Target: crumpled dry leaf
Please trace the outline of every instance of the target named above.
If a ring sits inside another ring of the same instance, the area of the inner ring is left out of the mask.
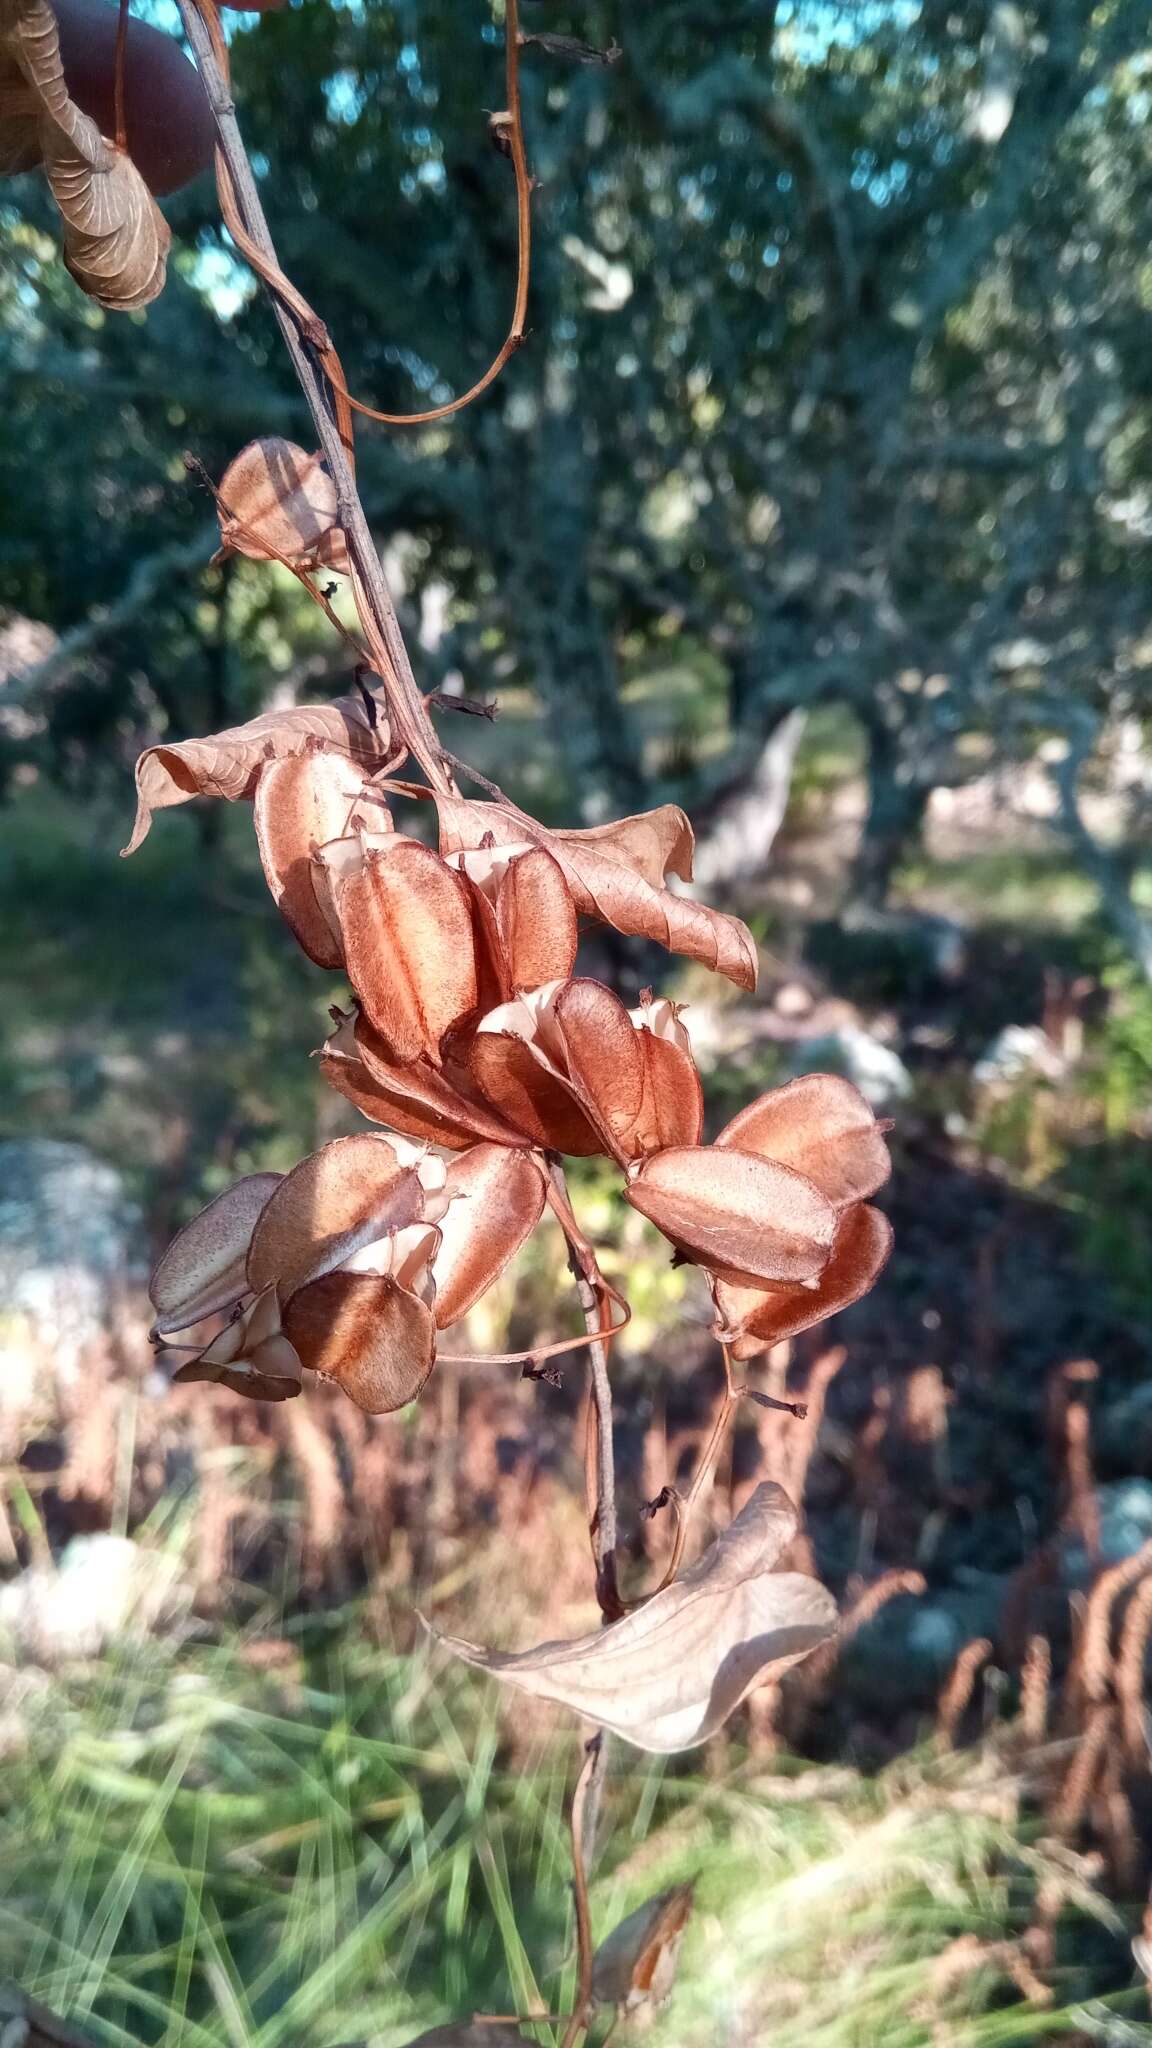
[[[277,1402],[301,1394],[301,1361],[283,1332],[278,1291],[272,1283],[202,1351],[174,1374],[174,1383],[208,1382],[222,1385],[249,1398]]]
[[[322,750],[344,755],[370,769],[378,765],[388,749],[388,732],[378,717],[374,727],[363,701],[349,697],[320,705],[303,705],[266,712],[238,727],[201,738],[149,747],[138,759],[135,772],[138,806],[132,836],[123,853],[132,854],[146,837],[155,811],[204,796],[233,801],[252,798],[266,763]]]
[[[400,1063],[425,1058],[438,1068],[444,1036],[476,1008],[478,992],[470,899],[463,878],[421,841],[392,833],[341,876],[332,877],[332,892],[342,937],[347,972],[367,1018],[381,1038],[390,1058]]]
[[[605,1629],[571,1641],[546,1643],[523,1654],[492,1652],[463,1640],[430,1632],[460,1659],[531,1695],[555,1701],[640,1748],[657,1753],[677,1752],[705,1741],[757,1685],[784,1672],[834,1634],[837,1613],[831,1595],[816,1579],[770,1569],[798,1528],[796,1510],[778,1485],[761,1483],[731,1525],[691,1568],[635,1611]]]
[[[536,1228],[544,1207],[546,1190],[542,1171],[531,1154],[495,1144],[477,1144],[447,1166],[445,1193],[452,1199],[440,1226],[442,1241],[435,1260],[435,1322],[443,1330],[462,1318],[488,1290]]]
[[[695,1886],[692,1881],[671,1888],[643,1903],[625,1918],[596,1949],[593,1965],[593,1996],[598,2003],[612,2005],[639,2025],[650,2020],[670,1996],[676,1973],[680,1949],[692,1908]]]
[[[467,1088],[468,1076],[447,1062],[439,1071],[425,1059],[402,1064],[389,1059],[380,1037],[363,1016],[345,1016],[320,1052],[320,1067],[325,1079],[370,1119],[417,1139],[451,1150],[462,1151],[480,1140],[513,1146],[524,1145],[524,1136]]]
[[[670,892],[662,885],[668,872],[690,879],[692,835],[685,816],[673,805],[588,830],[552,831],[499,804],[437,795],[442,851],[445,855],[481,848],[488,841],[509,846],[531,840],[551,853],[563,871],[578,913],[599,919],[622,932],[652,939],[667,949],[702,961],[749,991],[756,987],[757,970],[755,944],[742,921]]]
[[[343,963],[343,951],[318,898],[314,882],[317,871],[313,856],[325,842],[338,840],[351,830],[364,789],[364,763],[335,750],[287,756],[265,764],[259,773],[254,796],[254,820],[260,857],[271,894],[307,956],[323,968],[339,968]],[[383,806],[365,806],[364,819],[385,817]]]
[[[344,534],[338,523],[337,488],[319,453],[311,454],[282,437],[268,436],[249,442],[228,466],[218,488],[222,550],[258,560],[283,559],[289,562],[347,571],[348,563]]]
[[[62,215],[65,264],[87,295],[109,310],[132,310],[150,302],[163,287],[170,231],[135,163],[102,137],[97,126],[70,98],[65,80],[55,16],[45,0],[0,0],[0,48],[9,62],[14,63],[38,103],[37,144],[51,190]],[[27,99],[16,102],[20,161],[29,155]]]
[[[790,1168],[731,1147],[672,1147],[643,1161],[625,1188],[625,1199],[659,1229],[686,1258],[745,1284],[815,1284],[829,1261],[838,1212],[813,1184]]]
[[[247,1289],[246,1264],[253,1231],[260,1216],[284,1176],[275,1172],[246,1176],[216,1198],[178,1232],[158,1262],[151,1276],[149,1292],[156,1313],[153,1329],[156,1334],[167,1335],[188,1328],[209,1315],[231,1308]]]
[[[733,1358],[743,1362],[776,1343],[801,1333],[860,1299],[874,1284],[892,1251],[893,1231],[886,1217],[874,1207],[862,1203],[850,1208],[839,1219],[829,1261],[814,1288],[797,1285],[772,1288],[745,1287],[716,1277],[712,1284],[717,1313],[717,1335],[731,1346]]]

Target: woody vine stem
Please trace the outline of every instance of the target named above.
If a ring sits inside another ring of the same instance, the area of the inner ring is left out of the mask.
[[[217,127],[216,171],[222,214],[233,240],[261,279],[308,406],[337,492],[338,515],[348,548],[355,605],[370,657],[379,675],[393,730],[437,791],[454,792],[453,759],[440,743],[410,663],[394,603],[357,489],[351,411],[388,423],[416,424],[458,411],[488,387],[523,340],[529,280],[531,179],[527,166],[520,107],[518,0],[505,0],[507,112],[501,123],[516,181],[518,259],[515,304],[507,338],[484,376],[458,399],[431,412],[405,416],[381,414],[351,398],[328,331],[281,269],[231,98],[227,49],[212,0],[178,0],[182,21],[201,73]],[[553,1154],[548,1161],[550,1203],[564,1233],[589,1342],[590,1427],[587,1466],[589,1524],[598,1601],[605,1624],[617,1620],[625,1611],[617,1586],[617,1518],[607,1337],[613,1327],[613,1302],[620,1300],[600,1271],[595,1252],[572,1212],[561,1159]],[[573,1800],[572,1823],[578,1954],[578,1991],[564,2036],[564,2048],[572,2048],[585,2032],[592,1998],[592,1943],[587,1878],[606,1757],[602,1733],[590,1740]]]

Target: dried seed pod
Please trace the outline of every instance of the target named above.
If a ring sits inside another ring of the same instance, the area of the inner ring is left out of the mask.
[[[319,454],[311,454],[282,437],[272,436],[250,442],[229,465],[217,490],[223,551],[259,560],[282,559],[294,564],[324,566],[344,572],[348,565],[343,533],[339,526],[336,487]]]

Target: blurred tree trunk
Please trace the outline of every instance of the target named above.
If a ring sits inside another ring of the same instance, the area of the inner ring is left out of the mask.
[[[898,738],[879,718],[869,724],[867,763],[868,807],[852,869],[849,888],[850,900],[856,905],[878,911],[886,907],[895,873],[906,856],[919,842],[931,792],[931,781],[919,778],[903,755]]]

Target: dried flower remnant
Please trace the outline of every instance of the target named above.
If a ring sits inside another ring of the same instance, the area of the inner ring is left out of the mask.
[[[447,1166],[436,1154],[403,1140],[367,1132],[331,1142],[284,1176],[253,1176],[235,1185],[186,1226],[158,1264],[151,1281],[156,1336],[171,1336],[231,1307],[234,1318],[178,1371],[177,1380],[212,1380],[253,1398],[285,1399],[299,1392],[302,1368],[332,1380],[368,1413],[388,1412],[414,1398],[433,1368],[438,1330],[457,1322],[490,1287],[535,1228],[544,1207],[544,1176],[528,1154],[482,1143]]]
[[[587,1156],[603,1153],[625,1164],[668,1142],[691,1145],[699,1138],[703,1109],[700,1084],[686,1034],[672,1005],[647,1002],[631,1015],[612,992],[594,979],[576,978],[532,990],[490,1012],[479,1024],[468,1059],[473,1078],[494,1108],[535,1142],[561,1152]]]
[[[817,1579],[771,1569],[799,1526],[795,1508],[778,1486],[759,1484],[740,1514],[696,1564],[625,1618],[595,1634],[518,1653],[491,1652],[457,1638],[437,1637],[456,1656],[521,1691],[561,1704],[642,1749],[657,1753],[674,1753],[706,1741],[757,1685],[784,1672],[834,1635],[837,1611],[830,1595]]]

